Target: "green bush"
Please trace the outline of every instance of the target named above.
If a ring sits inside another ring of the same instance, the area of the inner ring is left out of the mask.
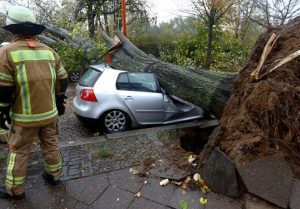
[[[97,60],[99,56],[105,52],[106,48],[101,44],[96,45],[94,48],[90,48],[89,50],[85,50],[82,46],[75,46],[68,43],[62,42],[60,43],[54,47],[56,51],[60,56],[65,69],[69,72],[80,71],[80,72],[89,65]]]

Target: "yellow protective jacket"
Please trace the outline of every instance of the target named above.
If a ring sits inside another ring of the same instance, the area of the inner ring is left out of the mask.
[[[67,78],[67,74],[61,63],[60,58],[56,52],[45,44],[39,42],[33,37],[14,36],[12,43],[5,46],[0,49],[0,86],[15,86],[15,93],[11,111],[11,116],[12,122],[22,127],[39,127],[50,123],[57,119],[57,112],[55,100],[55,94],[61,94],[58,80]]]

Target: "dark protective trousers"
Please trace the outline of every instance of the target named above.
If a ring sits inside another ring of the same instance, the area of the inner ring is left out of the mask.
[[[19,195],[24,193],[24,187],[29,155],[32,148],[34,139],[38,136],[40,140],[40,145],[44,159],[44,168],[46,172],[54,177],[54,180],[58,180],[60,176],[61,166],[62,165],[60,152],[58,140],[58,121],[56,121],[47,125],[40,127],[29,128],[21,127],[12,123],[11,132],[8,138],[8,143],[10,150],[8,157],[6,181],[6,187],[8,192],[12,195]]]

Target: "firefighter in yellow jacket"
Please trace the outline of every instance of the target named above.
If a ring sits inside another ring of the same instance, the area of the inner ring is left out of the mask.
[[[11,120],[11,128],[7,143],[10,151],[8,156],[7,171],[5,186],[0,187],[0,198],[9,198],[20,199],[25,197],[24,186],[29,154],[33,144],[33,140],[37,135],[40,139],[40,144],[44,160],[44,170],[42,175],[45,180],[52,185],[58,185],[60,182],[59,178],[62,165],[58,141],[58,115],[64,114],[64,96],[68,83],[67,74],[61,63],[59,56],[54,50],[36,40],[35,35],[41,34],[45,28],[43,25],[37,24],[34,14],[29,9],[18,6],[13,6],[8,11],[6,19],[6,26],[2,27],[14,35],[12,42],[0,49],[0,125],[2,126]]]

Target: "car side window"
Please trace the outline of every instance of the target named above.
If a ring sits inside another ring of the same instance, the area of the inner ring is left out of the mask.
[[[120,73],[117,80],[116,84],[116,88],[119,90],[130,90],[130,86],[128,81],[128,77],[127,73]]]
[[[128,77],[130,85],[130,89],[133,91],[137,91],[152,92],[157,92],[157,87],[155,79],[154,74],[148,73],[128,73]]]
[[[155,77],[153,74],[149,73],[120,73],[116,82],[116,88],[119,90],[135,91],[150,92],[157,92],[157,86],[156,82]]]

